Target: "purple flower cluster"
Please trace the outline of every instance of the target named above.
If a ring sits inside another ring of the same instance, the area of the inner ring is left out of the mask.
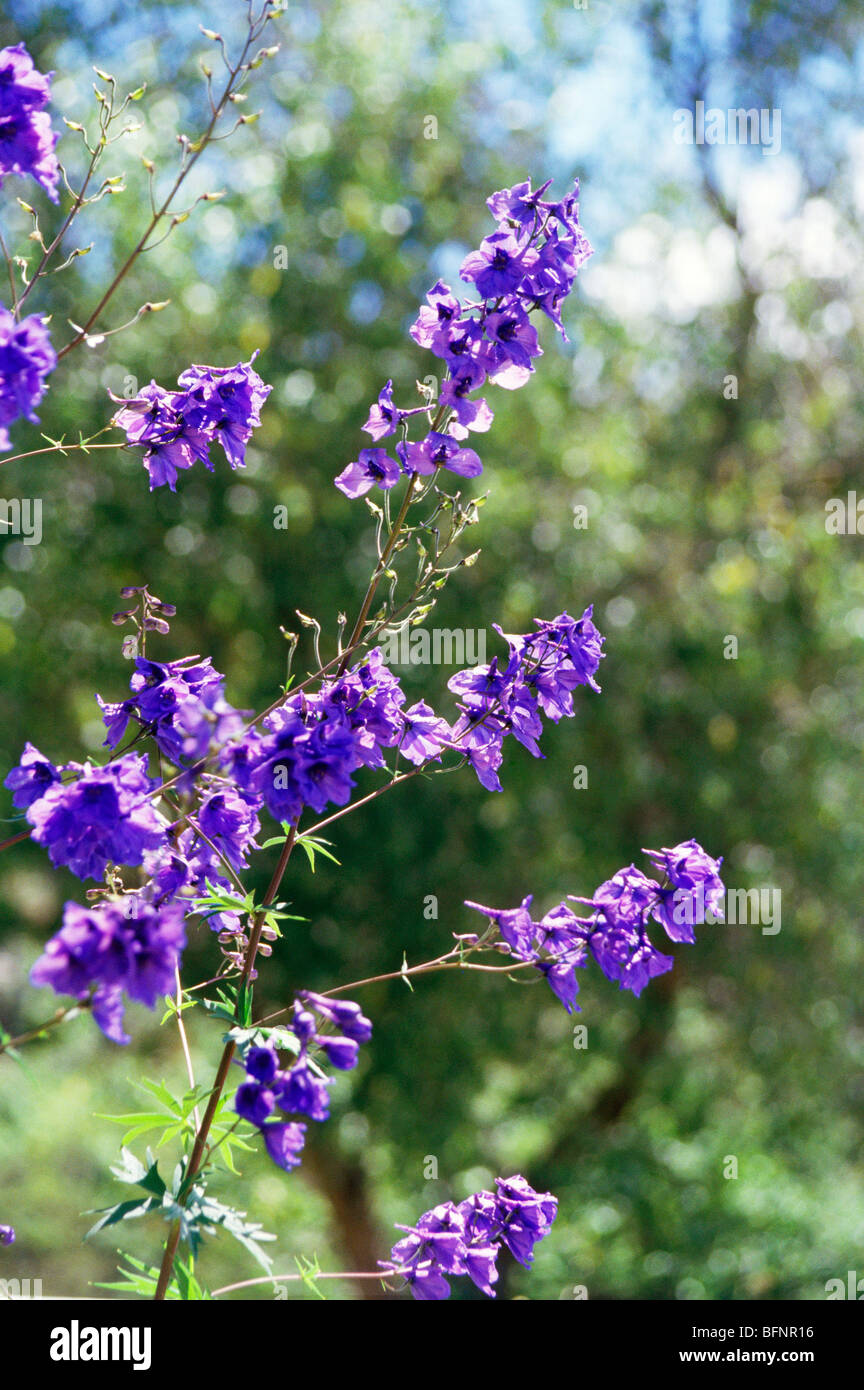
[[[174,990],[175,974],[185,942],[182,908],[178,905],[155,906],[140,894],[130,894],[123,902],[108,900],[89,908],[67,901],[61,929],[49,940],[31,972],[31,983],[85,1001],[95,985],[91,1008],[96,1022],[108,1038],[123,1045],[131,1040],[123,1031],[123,993],[153,1009],[159,997]]]
[[[145,757],[129,754],[103,768],[72,763],[58,769],[28,743],[17,768],[8,775],[4,784],[13,790],[13,803],[26,809],[26,817],[33,828],[32,839],[47,849],[54,865],[67,867],[80,878],[101,879],[107,864],[140,865],[146,852],[155,850],[165,842],[168,824],[148,799],[158,782],[147,775]],[[61,773],[72,773],[75,779],[63,782]]]
[[[208,774],[199,784],[197,809],[175,827],[170,839],[154,852],[145,855],[144,867],[150,877],[152,894],[156,903],[183,902],[187,911],[196,911],[195,901],[212,891],[235,892],[235,886],[226,872],[226,863],[236,874],[246,870],[249,854],[259,848],[256,839],[260,827],[256,804],[225,779]],[[212,931],[227,934],[226,941],[241,931],[241,917],[228,909],[208,911],[207,922]]]
[[[302,991],[295,1000],[292,1021],[288,1029],[294,1040],[292,1064],[286,1069],[281,1068],[278,1052],[270,1044],[250,1047],[245,1057],[246,1080],[239,1086],[235,1096],[235,1110],[244,1119],[259,1128],[271,1159],[287,1171],[299,1165],[307,1126],[296,1120],[283,1121],[270,1119],[277,1108],[287,1115],[301,1115],[317,1122],[327,1120],[329,1113],[329,1087],[332,1083],[317,1059],[322,1056],[338,1070],[352,1070],[358,1062],[359,1044],[371,1039],[372,1026],[357,1004]],[[328,1026],[339,1030],[336,1034],[323,1031]]]
[[[502,633],[510,648],[507,663],[502,668],[496,658],[487,665],[466,668],[451,678],[449,688],[460,697],[458,718],[453,727],[422,700],[405,710],[405,695],[379,647],[341,677],[324,681],[317,693],[297,692],[262,722],[262,731],[253,730],[229,747],[225,756],[238,785],[282,823],[296,823],[306,805],[321,814],[329,804],[346,805],[355,786],[353,775],[360,767],[384,768],[384,750],[393,748],[413,766],[440,759],[446,748],[465,754],[485,789],[501,791],[498,775],[504,738],[511,733],[538,758],[543,713],[554,721],[573,715],[572,690],[583,684],[599,691],[594,677],[602,657],[603,638],[594,625],[590,606],[578,620],[564,613],[549,622],[536,620],[537,631],[520,637]]]
[[[45,324],[40,315],[32,315],[18,322],[10,311],[0,304],[0,452],[9,450],[11,445],[7,427],[21,417],[38,424],[35,408],[44,395],[46,378],[55,368],[57,359]]]
[[[557,905],[538,922],[530,916],[531,895],[516,909],[498,910],[467,901],[466,906],[484,913],[497,928],[502,946],[518,961],[533,964],[568,1011],[578,1010],[576,969],[586,963],[589,949],[606,977],[638,996],[650,979],[671,969],[675,961],[655,948],[646,931],[649,918],[661,924],[672,941],[693,943],[693,923],[704,923],[707,909],[718,915],[725,892],[719,872],[721,862],[708,855],[694,839],[670,849],[646,852],[665,876],[664,884],[649,878],[633,865],[622,869],[598,888],[591,899],[571,897],[569,901],[586,902],[593,910],[590,917],[578,917],[566,902]],[[467,944],[476,945],[481,938],[474,935],[459,938]]]
[[[573,715],[572,690],[584,684],[599,692],[594,676],[602,658],[603,638],[592,621],[593,606],[589,606],[578,620],[572,618],[565,612],[549,622],[535,620],[538,632],[516,637],[501,633],[509,645],[509,659],[503,668],[496,657],[487,665],[470,668],[456,674],[448,683],[449,689],[461,697],[460,718],[453,729],[453,740],[464,750],[482,785],[489,791],[501,791],[498,773],[503,757],[503,739],[510,733],[536,757],[543,757],[536,740],[542,732],[541,713],[556,722]]]
[[[442,467],[466,479],[483,472],[479,455],[462,443],[470,432],[487,432],[494,416],[486,401],[474,395],[488,382],[512,390],[524,385],[534,370],[533,361],[543,352],[529,314],[538,308],[548,316],[565,337],[560,309],[591,249],[578,223],[578,185],[560,202],[544,200],[550,181],[533,192],[528,181],[493,194],[486,203],[499,225],[461,265],[461,279],[475,286],[479,299],[462,303],[440,279],[431,289],[410,332],[416,343],[444,361],[445,375],[437,403],[403,410],[394,406],[392,381],[386,382],[363,427],[377,446],[362,450],[334,481],[348,498],[360,497],[375,487],[390,490],[403,474],[429,476]],[[416,415],[425,415],[428,428],[422,439],[408,440],[407,422]],[[395,446],[396,460],[378,442],[399,432],[402,436]]]
[[[213,472],[209,449],[215,440],[222,448],[232,469],[245,466],[245,449],[254,428],[260,425],[260,410],[271,390],[253,368],[256,352],[249,361],[230,368],[192,365],[178,377],[178,391],[165,390],[153,381],[133,399],[111,398],[123,403],[112,422],[125,431],[129,445],[145,445],[143,461],[150,475],[150,490],[166,484],[175,492],[178,471],[189,469],[199,460]]]
[[[14,1243],[15,1239],[15,1229],[10,1225],[0,1225],[0,1245],[4,1246],[8,1246]]]
[[[0,188],[8,175],[32,176],[43,188],[54,203],[58,202],[57,186],[60,174],[55,152],[58,135],[52,131],[50,117],[45,109],[50,99],[50,83],[52,74],[42,74],[35,67],[23,43],[0,50]]]
[[[408,1234],[392,1247],[390,1261],[379,1261],[386,1274],[406,1277],[415,1299],[425,1301],[446,1299],[451,1292],[447,1278],[466,1274],[485,1295],[495,1297],[494,1285],[498,1278],[497,1258],[503,1244],[524,1267],[531,1267],[535,1245],[547,1235],[557,1214],[558,1200],[549,1193],[537,1194],[523,1177],[518,1175],[508,1179],[496,1178],[496,1192],[482,1191],[460,1203],[445,1202],[424,1213],[414,1227],[396,1226]]]
[[[448,738],[450,728],[421,701],[403,714],[401,708],[406,698],[395,675],[387,668],[380,648],[373,649],[365,660],[340,677],[324,681],[317,693],[297,692],[262,722],[265,733],[254,731],[231,748],[228,756],[238,786],[261,801],[278,821],[296,823],[305,805],[322,813],[328,804],[346,805],[354,788],[353,773],[361,767],[384,768],[384,749],[398,746],[408,760],[417,763],[437,754],[430,752],[435,731]]]
[[[131,718],[153,737],[163,755],[177,765],[190,758],[198,760],[205,755],[211,742],[220,746],[242,731],[242,716],[228,704],[224,695],[224,677],[212,667],[211,659],[186,658],[175,662],[158,663],[139,656],[130,682],[133,698],[117,703],[108,703],[96,696],[108,733],[104,745],[114,750],[124,736]]]

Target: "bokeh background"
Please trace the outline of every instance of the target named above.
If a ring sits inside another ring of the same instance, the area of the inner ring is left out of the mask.
[[[29,738],[58,762],[97,754],[102,734],[93,692],[120,699],[130,675],[110,620],[122,584],[147,582],[179,612],[157,655],[211,654],[237,706],[262,708],[279,689],[295,608],[325,619],[357,606],[372,552],[366,512],[330,482],[361,445],[366,407],[388,375],[407,390],[435,366],[405,334],[424,291],[490,229],[484,197],[522,177],[582,180],[582,221],[597,251],[567,308],[568,346],[544,329],[545,356],[526,390],[494,393],[495,427],[483,440],[482,559],[450,583],[432,625],[522,631],[535,617],[592,603],[607,640],[602,696],[580,698],[578,718],[547,731],[545,763],[510,748],[500,797],[484,793],[471,775],[417,781],[334,828],[341,870],[294,861],[284,892],[309,922],[289,932],[261,981],[258,1003],[277,1009],[297,986],[322,987],[429,958],[469,925],[465,897],[509,906],[531,891],[542,908],[592,888],[641,850],[695,836],[725,861],[729,885],[782,890],[782,931],[710,927],[638,1001],[587,970],[573,1020],[546,991],[465,974],[377,986],[362,995],[376,1029],[359,1071],[340,1080],[332,1121],[316,1129],[302,1169],[287,1177],[258,1157],[246,1161],[232,1197],[278,1235],[278,1269],[304,1254],[330,1269],[369,1269],[390,1248],[393,1224],[517,1170],[560,1196],[560,1217],[530,1276],[511,1264],[501,1272],[504,1296],[675,1299],[821,1299],[827,1279],[863,1270],[861,933],[864,539],[826,534],[825,502],[860,486],[863,155],[861,9],[851,3],[605,4],[347,0],[288,6],[279,58],[259,73],[248,104],[263,117],[205,156],[194,190],[228,189],[137,265],[104,321],[121,324],[146,299],[172,299],[163,313],[60,364],[41,415],[51,435],[100,429],[128,378],[170,384],[190,361],[230,364],[257,348],[272,393],[244,473],[197,471],[150,498],[139,461],[121,453],[38,457],[3,468],[2,496],[42,498],[44,538],[38,547],[0,538],[0,758],[5,773]],[[120,1131],[98,1115],[147,1107],[135,1084],[142,1072],[184,1087],[176,1031],[135,1007],[133,1050],[113,1049],[85,1018],[0,1066],[0,1217],[19,1229],[0,1274],[42,1278],[45,1294],[83,1293],[117,1266],[110,1232],[83,1245],[84,1210],[118,1200],[108,1172]],[[11,0],[0,23],[0,45],[25,39],[42,67],[56,70],[54,113],[91,117],[93,62],[148,90],[137,136],[114,147],[110,172],[126,170],[128,191],[83,217],[77,240],[95,247],[30,301],[33,307],[79,323],[134,237],[146,196],[140,154],[169,176],[178,130],[195,131],[202,113],[200,21],[236,37],[243,6]],[[65,899],[83,891],[27,842],[0,859],[0,1020],[13,1034],[47,1016],[54,1000],[25,981]],[[672,113],[696,101],[782,111],[782,150],[676,144]],[[201,1274],[211,1288],[259,1272],[227,1238],[209,1247]],[[446,705],[446,667],[405,670],[408,694]],[[217,1029],[187,1013],[200,1078],[216,1063]],[[3,235],[21,251],[29,231],[11,183],[3,190]],[[124,1249],[154,1258],[163,1229],[142,1223],[122,1229]],[[202,928],[189,955],[189,980],[209,974],[213,947]],[[376,1285],[329,1287],[340,1298],[376,1296]],[[15,450],[39,447],[38,428],[17,428]],[[253,882],[265,883],[273,850],[260,856]],[[588,1048],[574,1048],[573,1024],[587,1024]],[[73,170],[79,157],[70,134],[60,148]],[[423,917],[426,895],[438,896],[438,920]],[[573,529],[576,505],[588,507],[588,529]],[[273,529],[276,505],[287,507],[288,530]],[[588,788],[573,788],[575,766],[588,767]]]

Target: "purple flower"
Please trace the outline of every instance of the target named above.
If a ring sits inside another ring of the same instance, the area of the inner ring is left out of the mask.
[[[268,1044],[249,1048],[245,1056],[246,1078],[235,1094],[235,1108],[240,1116],[261,1129],[270,1157],[284,1168],[298,1166],[304,1126],[293,1123],[283,1130],[269,1118],[277,1105],[287,1115],[301,1115],[317,1122],[324,1122],[329,1116],[329,1088],[332,1083],[313,1054],[314,1048],[338,1070],[351,1070],[357,1063],[360,1043],[371,1038],[372,1025],[352,1001],[334,1000],[305,991],[296,996],[290,1030],[297,1044],[289,1068],[281,1069],[277,1050]],[[341,1030],[338,1035],[318,1030],[320,1020]]]
[[[489,314],[484,321],[484,328],[490,343],[486,359],[487,370],[492,383],[508,389],[516,389],[524,385],[533,370],[532,359],[543,354],[538,342],[537,332],[525,311],[517,305],[502,311]]]
[[[549,1193],[539,1194],[534,1191],[523,1177],[517,1175],[507,1180],[496,1178],[498,1213],[502,1224],[501,1239],[518,1261],[528,1268],[532,1264],[534,1246],[547,1235],[556,1217],[558,1205],[557,1199]]]
[[[276,1097],[274,1091],[255,1081],[246,1081],[239,1086],[234,1098],[237,1114],[250,1123],[260,1127],[271,1116],[276,1104]]]
[[[457,1205],[445,1201],[423,1214],[414,1227],[397,1226],[407,1234],[393,1246],[389,1260],[379,1262],[386,1275],[404,1276],[415,1300],[445,1300],[451,1292],[448,1277],[467,1275],[488,1297],[495,1297],[494,1285],[498,1277],[496,1261],[503,1243],[526,1268],[531,1264],[535,1245],[547,1235],[557,1213],[557,1199],[548,1193],[537,1194],[522,1176],[496,1180],[496,1192],[481,1191]]]
[[[21,809],[25,809],[42,796],[51,785],[61,781],[61,772],[28,741],[25,747],[18,766],[7,775],[4,785],[13,791],[13,804]]]
[[[502,940],[517,960],[531,963],[545,979],[568,1013],[579,1009],[575,1002],[579,987],[575,972],[586,960],[587,924],[563,904],[551,911],[539,922],[533,921],[529,909],[533,897],[527,896],[519,908],[506,910],[494,909],[469,901],[466,906],[482,913],[496,926]],[[474,945],[479,939],[473,936],[467,939]]]
[[[348,497],[353,499],[366,494],[375,485],[386,491],[396,485],[401,475],[400,465],[388,455],[384,448],[370,448],[361,450],[357,460],[348,464],[335,480],[336,486]]]
[[[503,740],[508,731],[505,725],[493,716],[483,716],[482,722],[476,723],[477,716],[464,711],[452,730],[453,744],[463,751],[483,787],[488,791],[501,792],[502,788],[497,773],[503,761]]]
[[[694,925],[704,925],[706,911],[710,911],[715,918],[722,919],[725,899],[725,888],[719,872],[722,859],[714,860],[693,838],[669,849],[643,851],[654,863],[655,868],[666,876],[671,886],[660,889],[659,900],[653,910],[654,917],[664,928],[672,941],[690,943],[694,941]]]
[[[279,1068],[279,1062],[278,1055],[271,1046],[257,1046],[250,1049],[245,1058],[246,1073],[251,1076],[257,1081],[265,1084],[273,1081]]]
[[[488,209],[498,222],[509,221],[520,227],[533,228],[538,219],[542,220],[543,213],[547,205],[542,202],[542,194],[551,186],[551,179],[532,193],[530,180],[525,180],[508,189],[497,191],[486,200]]]
[[[267,1151],[273,1162],[286,1171],[290,1171],[300,1165],[300,1153],[305,1141],[306,1126],[302,1123],[290,1122],[268,1122],[260,1127]]]
[[[443,467],[459,476],[467,478],[478,476],[482,471],[481,460],[474,450],[461,447],[458,441],[448,434],[431,430],[423,441],[406,443],[397,445],[397,451],[407,472],[415,472],[421,475],[432,475],[438,468]]]
[[[324,682],[318,693],[293,696],[263,721],[263,734],[253,730],[231,748],[228,756],[236,780],[243,790],[263,802],[277,820],[295,822],[306,805],[321,813],[327,804],[346,805],[354,786],[353,773],[362,766],[385,767],[382,748],[396,746],[403,730],[400,708],[405,698],[397,679],[385,664],[381,648],[374,648],[368,658],[337,679]]]
[[[394,433],[403,414],[394,407],[392,398],[393,386],[392,380],[388,380],[384,387],[379,394],[377,402],[373,404],[366,422],[362,427],[364,431],[370,435],[376,441]]]
[[[185,942],[182,907],[177,903],[156,907],[136,893],[121,903],[108,900],[88,909],[70,901],[65,906],[62,928],[48,943],[31,971],[31,983],[83,1000],[96,985],[93,1005],[94,1018],[113,1041],[129,1041],[121,1029],[122,1010],[121,991],[152,1009],[161,995],[174,991],[175,974]]]
[[[43,187],[52,201],[58,203],[57,186],[60,174],[55,152],[58,135],[53,132],[49,115],[44,109],[50,100],[50,81],[52,74],[43,74],[36,70],[24,43],[0,50],[0,188],[8,175],[31,176]]]
[[[52,782],[40,797],[27,808],[26,816],[33,828],[32,839],[47,849],[54,866],[66,866],[80,878],[100,879],[108,863],[131,865],[140,864],[146,851],[155,849],[165,842],[168,825],[153,807],[148,795],[157,783],[146,774],[146,758],[132,754],[127,755],[102,769],[85,763],[76,780],[68,783]]]
[[[288,1114],[301,1114],[318,1122],[324,1122],[329,1116],[329,1081],[313,1072],[306,1059],[302,1057],[290,1071],[279,1074],[273,1084],[276,1099],[281,1109]]]
[[[217,442],[222,448],[232,469],[245,466],[245,450],[254,428],[260,425],[260,410],[272,389],[252,367],[257,351],[249,361],[230,368],[193,365],[185,370],[178,379],[179,390],[167,391],[152,382],[133,399],[125,400],[112,395],[123,406],[113,417],[113,423],[125,431],[129,445],[145,445],[144,463],[150,475],[150,489],[166,484],[175,491],[178,471],[190,469],[197,460],[213,471],[209,453],[211,443]]]
[[[0,1225],[0,1245],[8,1246],[15,1242],[16,1234],[14,1228],[10,1225]]]
[[[480,298],[463,303],[443,281],[435,282],[409,331],[415,342],[444,360],[447,369],[433,417],[431,401],[407,412],[393,406],[392,381],[386,382],[363,427],[376,441],[390,436],[412,416],[419,414],[445,429],[432,431],[424,440],[401,439],[395,450],[406,472],[427,477],[442,466],[462,477],[476,477],[483,469],[475,452],[457,447],[470,431],[488,431],[494,416],[485,400],[470,398],[488,380],[509,390],[523,386],[533,371],[533,360],[542,353],[529,313],[539,308],[562,330],[561,305],[571,291],[578,269],[592,251],[578,224],[577,187],[558,203],[543,199],[550,182],[533,191],[526,181],[490,195],[488,205],[498,219],[498,228],[463,260],[461,278],[475,284]],[[351,499],[364,495],[374,486],[391,487],[400,477],[391,457],[383,450],[366,450],[337,477],[336,484]]]
[[[248,854],[258,848],[255,838],[260,828],[260,824],[254,803],[230,785],[206,795],[196,816],[196,824],[206,839],[199,853],[209,848],[208,841],[220,852],[236,872],[240,873],[248,867]]]
[[[399,751],[406,759],[415,765],[419,765],[430,759],[440,761],[443,746],[451,739],[451,730],[445,719],[439,718],[427,704],[421,700],[404,713],[404,732],[399,744]]]
[[[311,1009],[338,1028],[346,1036],[360,1043],[369,1041],[372,1034],[372,1025],[368,1018],[364,1016],[359,1005],[351,1001],[331,998],[308,991],[300,991],[298,998]]]
[[[0,304],[0,451],[7,451],[11,446],[7,427],[21,416],[32,422],[39,422],[34,408],[43,397],[46,388],[45,379],[55,368],[57,359],[47,329],[40,315],[31,315],[19,323],[5,307]]]
[[[466,438],[469,430],[480,432],[489,431],[494,416],[485,399],[469,400],[469,393],[482,384],[484,374],[472,363],[465,363],[454,374],[442,383],[439,396],[439,405],[448,407],[453,413],[447,429],[457,438]]]
[[[494,298],[511,293],[517,289],[537,259],[537,253],[510,231],[504,230],[493,233],[482,242],[480,247],[465,258],[460,269],[460,275],[463,280],[475,283],[479,294],[484,298]]]
[[[637,997],[650,979],[671,969],[675,960],[656,950],[647,936],[646,921],[658,901],[660,885],[632,866],[621,870],[597,889],[592,900],[595,911],[595,924],[589,939],[591,951],[604,974],[611,980],[619,982],[620,988],[630,989]]]
[[[115,749],[125,733],[128,723],[132,718],[153,736],[161,752],[174,763],[178,763],[183,755],[188,733],[177,718],[186,705],[191,704],[197,714],[200,700],[210,686],[220,687],[224,678],[212,666],[210,657],[201,662],[196,658],[186,658],[177,662],[161,663],[138,657],[130,683],[133,697],[117,704],[107,704],[97,697],[108,733],[104,746]]]
[[[427,304],[420,309],[418,318],[410,330],[410,335],[419,346],[433,351],[439,357],[447,341],[446,335],[450,326],[460,318],[462,309],[460,302],[452,293],[449,286],[438,280],[426,296]]]

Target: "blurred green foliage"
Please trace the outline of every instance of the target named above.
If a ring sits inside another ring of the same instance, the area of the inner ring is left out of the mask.
[[[286,1178],[257,1157],[246,1164],[235,1200],[279,1235],[279,1269],[316,1253],[323,1268],[367,1268],[390,1247],[393,1223],[517,1170],[560,1196],[560,1217],[531,1274],[505,1269],[504,1295],[667,1298],[822,1298],[825,1280],[860,1266],[864,1219],[861,1171],[860,861],[864,567],[860,537],[826,535],[824,502],[861,484],[861,133],[849,115],[845,70],[860,42],[860,15],[850,6],[743,5],[722,43],[701,8],[629,5],[615,18],[549,3],[480,19],[409,0],[291,6],[280,56],[249,93],[263,119],[212,151],[195,191],[225,186],[227,199],[197,213],[133,271],[102,325],[122,324],[146,298],[173,301],[159,316],[61,364],[41,414],[48,434],[95,432],[130,378],[169,385],[191,360],[228,364],[261,348],[260,371],[274,387],[244,473],[191,474],[149,498],[139,461],[120,452],[35,458],[3,468],[3,495],[42,497],[44,542],[0,541],[0,740],[5,771],[28,738],[58,761],[97,753],[102,734],[93,692],[119,699],[130,674],[110,620],[122,584],[145,583],[180,610],[158,655],[211,654],[235,705],[261,709],[279,689],[296,608],[319,616],[332,643],[338,610],[356,611],[373,550],[365,506],[347,503],[330,481],[361,445],[366,406],[390,375],[400,398],[435,366],[405,335],[422,292],[488,229],[484,196],[522,177],[583,175],[583,220],[599,251],[566,312],[570,346],[544,330],[544,357],[525,391],[494,393],[495,425],[483,442],[482,559],[453,580],[430,622],[442,626],[523,631],[534,617],[593,604],[607,643],[600,698],[583,692],[577,719],[547,731],[545,763],[508,749],[501,796],[488,796],[469,775],[413,782],[333,828],[341,869],[294,862],[284,892],[310,925],[291,931],[262,975],[256,1003],[275,1010],[300,986],[323,987],[425,960],[470,926],[465,897],[509,906],[531,891],[543,910],[568,893],[585,894],[642,849],[695,836],[724,860],[730,886],[782,889],[782,929],[709,927],[637,1001],[588,970],[571,1020],[546,991],[466,974],[375,987],[362,995],[376,1032],[357,1073],[340,1079],[333,1119],[312,1136],[304,1168]],[[0,1217],[19,1228],[0,1274],[42,1277],[46,1294],[76,1293],[115,1270],[109,1233],[82,1247],[83,1209],[118,1200],[107,1171],[118,1132],[95,1114],[134,1109],[140,1071],[186,1085],[175,1031],[135,1009],[135,1052],[114,1050],[85,1019],[0,1066]],[[35,297],[62,342],[67,317],[79,322],[133,238],[146,201],[141,152],[168,177],[176,130],[194,130],[202,113],[199,19],[231,33],[233,6],[89,5],[21,5],[0,23],[0,45],[25,37],[42,66],[56,68],[57,108],[85,119],[91,62],[110,65],[129,86],[149,81],[140,134],[114,149],[129,190],[81,221],[94,250]],[[77,884],[26,843],[0,860],[0,1019],[13,1033],[47,1016],[53,1001],[26,986],[27,971]],[[726,80],[735,105],[784,104],[784,156],[775,164],[756,151],[675,150],[670,112]],[[581,103],[622,34],[638,57],[637,116]],[[211,1287],[256,1274],[224,1242],[208,1251],[202,1274]],[[447,669],[404,670],[405,690],[448,708]],[[187,1013],[199,1080],[216,1065],[217,1031]],[[214,951],[202,928],[188,955],[187,980],[207,978]],[[155,1224],[133,1230],[124,1247],[150,1259],[163,1233]],[[19,248],[30,226],[7,196],[3,232]],[[567,119],[583,121],[578,168],[566,157]],[[40,446],[37,427],[16,430],[15,451]],[[807,136],[816,127],[834,153],[820,162]],[[288,530],[273,528],[276,505],[287,506]]]

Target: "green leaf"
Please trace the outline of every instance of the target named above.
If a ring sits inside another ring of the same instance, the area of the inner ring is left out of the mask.
[[[130,1199],[105,1210],[103,1216],[86,1234],[85,1239],[104,1229],[121,1221],[139,1218],[160,1207],[161,1202],[155,1198],[147,1198],[143,1202],[137,1199]]]

